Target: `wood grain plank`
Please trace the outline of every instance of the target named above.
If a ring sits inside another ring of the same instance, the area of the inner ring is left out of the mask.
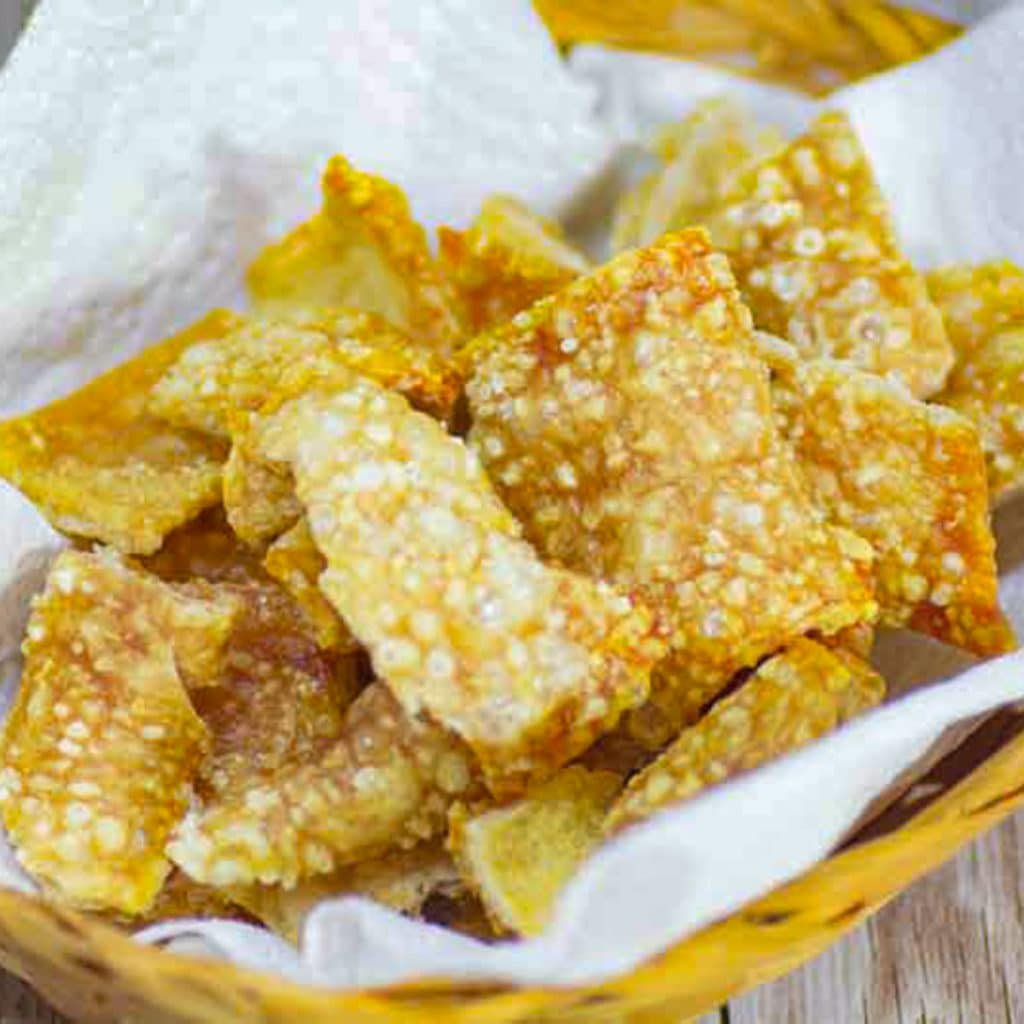
[[[1016,1024],[1024,1019],[1024,973],[1018,968],[1024,955],[1024,814],[1017,815],[973,844],[947,866],[913,886],[869,922],[806,967],[730,1003],[730,1024],[807,1024],[824,1020],[832,1024],[913,1024],[963,1021],[972,1024]]]
[[[4,972],[0,972],[0,1024],[70,1024],[65,1018],[58,1014],[39,998],[31,988],[19,979]]]

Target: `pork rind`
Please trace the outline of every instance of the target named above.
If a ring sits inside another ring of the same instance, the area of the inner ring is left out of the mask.
[[[964,360],[983,343],[1004,330],[1024,325],[1024,271],[1009,261],[995,261],[977,265],[959,265],[943,267],[929,272],[926,277],[929,294],[941,312],[949,338],[959,359]]]
[[[473,795],[475,782],[471,756],[458,740],[432,724],[408,717],[386,687],[374,682],[350,705],[338,740],[314,757],[294,761],[262,783],[233,787],[225,797],[190,812],[167,847],[169,856],[195,880],[219,886],[279,883],[292,888],[299,880],[330,873],[339,866],[375,856],[395,847],[409,847],[443,833],[449,808],[456,799]]]
[[[606,829],[611,833],[645,818],[668,805],[687,800],[706,787],[735,776],[806,744],[882,701],[885,691],[884,680],[863,662],[847,652],[828,648],[801,638],[784,651],[764,663],[736,691],[719,701],[698,724],[686,730],[654,763],[630,781],[607,818]]]
[[[995,503],[1019,491],[1024,482],[1024,272],[1012,263],[1001,261],[972,266],[952,266],[930,272],[927,277],[929,291],[942,312],[949,336],[957,354],[957,364],[938,400],[968,417],[979,429],[987,459],[990,496]]]
[[[192,345],[227,334],[238,321],[232,314],[218,310],[181,333],[145,350],[136,358],[99,377],[71,395],[29,415],[0,424],[0,474],[26,494],[54,526],[71,535],[99,539],[127,553],[151,553],[157,549],[166,534],[220,499],[221,465],[227,452],[223,443],[190,430],[175,428],[147,414],[148,392],[170,366]]]
[[[542,554],[569,567],[634,589],[665,617],[675,655],[652,681],[652,697],[698,710],[737,671],[813,628],[829,632],[874,616],[868,544],[822,524],[790,452],[774,426],[767,370],[751,348],[749,315],[739,300],[726,260],[712,252],[703,230],[693,229],[665,237],[649,249],[629,252],[472,344],[473,374],[467,387],[474,423],[470,439],[502,496]]]
[[[461,805],[452,810],[449,844],[465,882],[479,895],[492,921],[501,930],[529,936],[541,932],[553,913],[558,895],[602,836],[602,826],[607,813],[622,784],[620,776],[610,772],[590,771],[580,766],[570,766],[514,803],[474,814]]]
[[[941,390],[954,359],[938,310],[930,301],[924,281],[898,250],[885,202],[859,143],[843,114],[831,113],[821,116],[807,133],[778,154],[744,173],[709,220],[713,242],[726,252],[758,327],[787,338],[805,355],[843,358],[871,372],[901,381],[915,396],[924,397]]]
[[[413,220],[407,200],[399,188],[381,178],[357,170],[337,155],[330,160],[322,181],[323,206],[317,215],[262,252],[249,269],[247,281],[255,305],[260,313],[276,316],[322,307],[352,307],[379,314],[420,342],[442,353],[454,351],[461,333],[452,295],[430,252],[425,231]]]
[[[329,875],[309,879],[292,888],[257,885],[232,889],[231,894],[238,903],[272,930],[294,944],[298,944],[302,925],[308,913],[321,901],[348,896],[365,897],[405,914],[417,916],[430,896],[438,891],[455,892],[461,888],[460,878],[451,857],[440,842],[426,842],[407,850],[396,850],[380,857],[347,866]]]
[[[295,494],[292,476],[287,467],[268,461],[252,448],[248,435],[248,417],[233,418],[235,429],[232,446],[223,470],[223,501],[227,520],[238,538],[254,551],[264,551],[271,542],[295,526],[303,514],[302,506]]]
[[[589,269],[589,260],[566,242],[559,226],[554,222],[537,216],[516,199],[495,195],[486,200],[470,228],[464,232],[442,226],[438,232],[440,263],[445,275],[453,282],[470,335],[500,324],[537,300],[555,291]]]
[[[211,751],[196,781],[199,794],[208,801],[272,782],[277,775],[295,763],[314,762],[342,735],[346,709],[359,691],[358,668],[354,660],[320,649],[301,610],[276,583],[252,582],[205,587],[192,583],[191,588],[229,598],[240,610],[223,652],[221,670],[213,687],[192,694],[192,702],[211,734]]]
[[[978,428],[986,458],[990,496],[994,504],[1018,493],[1024,485],[1024,319],[1016,330],[1004,330],[978,343],[958,364],[938,400],[971,420]]]
[[[348,310],[313,310],[305,316],[284,320],[256,320],[245,322],[221,337],[189,347],[154,386],[149,409],[169,422],[227,439],[232,415],[255,410],[274,394],[295,395],[330,378],[339,368],[357,371],[385,387],[402,392],[414,405],[443,419],[449,414],[462,385],[457,375],[439,356],[415,342],[378,315]]]
[[[178,869],[172,869],[156,898],[144,914],[133,917],[130,922],[119,916],[115,916],[115,920],[135,926],[146,923],[155,923],[173,919],[202,917],[237,918],[246,916],[243,908],[223,891],[198,884]]]
[[[312,628],[318,643],[322,648],[346,651],[356,650],[358,645],[344,622],[319,587],[319,576],[327,567],[326,561],[315,544],[306,519],[302,518],[289,530],[278,538],[269,548],[263,563],[266,571],[286,589],[302,610]]]
[[[976,429],[967,419],[948,409],[915,400],[899,386],[839,362],[822,360],[795,363],[789,371],[777,370],[774,392],[778,409],[816,499],[830,520],[857,533],[875,548],[877,595],[885,625],[910,627],[982,656],[1003,653],[1015,647],[1014,637],[999,608],[993,538],[990,527],[985,464]]]
[[[400,396],[356,379],[349,389],[329,396],[309,395],[290,403],[266,421],[261,433],[262,449],[269,458],[290,463],[316,544],[328,562],[319,584],[359,641],[369,650],[376,670],[411,716],[424,712],[461,737],[478,757],[488,785],[496,794],[519,790],[531,779],[552,774],[646,696],[649,669],[662,650],[652,616],[621,590],[541,563],[496,495],[474,454],[433,420],[412,410]]]
[[[152,905],[170,868],[163,851],[165,839],[188,807],[194,776],[208,748],[208,736],[186,693],[184,677],[203,683],[230,627],[223,602],[208,602],[185,596],[158,580],[135,571],[110,552],[92,554],[66,550],[55,560],[44,593],[35,600],[24,646],[25,668],[16,703],[6,721],[0,746],[4,767],[0,777],[0,811],[20,862],[50,890],[74,905],[138,915]],[[198,652],[204,635],[207,652]]]
[[[148,571],[169,582],[183,583],[196,580],[243,583],[259,579],[263,576],[263,570],[259,560],[239,539],[226,521],[223,508],[219,506],[208,510],[195,519],[167,535],[160,549],[152,555],[137,560]]]
[[[723,96],[699,103],[692,114],[678,124],[666,126],[656,135],[651,148],[662,165],[622,197],[616,208],[612,230],[612,251],[650,244],[667,231],[706,223],[741,173],[759,160],[766,158],[783,148],[783,139],[776,130],[758,125],[735,101]]]

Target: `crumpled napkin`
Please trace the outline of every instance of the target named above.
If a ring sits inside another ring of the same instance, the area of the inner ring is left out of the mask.
[[[544,211],[556,212],[597,181],[599,169],[652,124],[681,115],[700,94],[741,89],[759,110],[793,128],[812,113],[807,101],[687,64],[586,48],[564,69],[525,0],[412,0],[182,1],[47,0],[0,82],[0,284],[6,303],[0,330],[0,415],[8,415],[60,394],[216,304],[241,301],[241,268],[262,243],[313,209],[318,168],[335,149],[403,183],[424,220],[462,222],[491,190],[516,192]],[[594,981],[623,971],[804,870],[826,855],[893,778],[928,754],[948,725],[1024,698],[1024,653],[975,667],[957,653],[906,633],[885,637],[880,656],[897,698],[831,737],[653,819],[601,848],[568,888],[552,926],[538,939],[487,946],[356,899],[326,901],[309,917],[300,952],[262,930],[232,922],[176,922],[145,929],[138,937],[188,954],[204,953],[320,985],[357,986],[395,982],[426,974],[560,985]],[[1024,8],[999,12],[942,54],[852,88],[837,98],[863,132],[912,254],[924,260],[1024,256],[1024,212],[1012,186],[1024,178],[1023,137],[1015,131],[1024,103],[1013,73],[1024,30]],[[29,597],[62,542],[12,490],[0,485],[0,664],[6,700],[17,680],[16,647]],[[1024,504],[1000,512],[1003,597],[1019,631],[1024,622]],[[0,840],[0,883],[32,887]]]

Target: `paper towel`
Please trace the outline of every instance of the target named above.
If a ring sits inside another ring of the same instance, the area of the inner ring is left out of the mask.
[[[575,72],[598,90],[600,106],[621,144],[648,138],[656,127],[678,119],[696,100],[726,92],[737,96],[759,116],[771,119],[788,131],[796,130],[822,108],[840,108],[849,114],[863,142],[894,213],[897,232],[909,256],[925,267],[948,262],[1009,258],[1024,264],[1024,216],[1020,200],[1024,168],[1024,90],[1020,83],[1020,56],[1024,49],[1024,5],[1010,5],[985,18],[956,41],[930,57],[857,83],[818,101],[745,81],[713,68],[649,54],[627,53],[597,46],[577,47],[570,62]]]
[[[555,210],[594,175],[623,133],[679,116],[698,94],[740,88],[762,110],[793,127],[812,112],[806,101],[690,66],[623,54],[581,53],[573,64],[580,81],[568,80],[525,2],[491,3],[484,14],[469,0],[271,3],[267,0],[121,4],[118,0],[50,0],[0,83],[0,154],[12,171],[0,178],[0,283],[8,303],[0,334],[0,415],[36,403],[86,378],[215,303],[238,299],[240,268],[259,244],[313,207],[318,166],[336,148],[406,184],[425,219],[460,221],[493,188],[517,192],[545,210]],[[426,974],[558,985],[592,981],[620,972],[802,871],[825,856],[887,782],[926,753],[948,724],[1024,697],[1024,654],[963,670],[966,658],[903,633],[881,646],[897,700],[806,749],[661,815],[603,847],[568,888],[552,926],[537,940],[488,946],[353,899],[323,903],[309,919],[300,952],[265,932],[233,922],[177,922],[146,929],[138,938],[189,953],[204,951],[310,983],[345,986],[394,982]],[[1004,130],[1023,101],[1006,73],[1024,13],[1006,11],[972,31],[965,41],[920,65],[856,87],[839,99],[867,129],[869,146],[916,254],[969,259],[988,252],[1018,256],[1024,213],[1004,184],[1024,176],[1024,158]],[[0,658],[6,678],[18,671],[11,653],[30,592],[61,542],[16,494],[0,486]],[[1004,598],[1019,630],[1024,626],[1024,505],[999,513]],[[969,94],[977,81],[987,102],[970,116],[923,101]],[[0,882],[31,886],[0,843]],[[952,196],[944,162],[959,160],[972,187]],[[929,223],[943,196],[956,209]],[[898,126],[916,137],[911,161]],[[921,153],[942,154],[934,173]],[[919,685],[959,671],[950,681],[921,689]],[[598,115],[590,107],[595,87],[602,93]]]

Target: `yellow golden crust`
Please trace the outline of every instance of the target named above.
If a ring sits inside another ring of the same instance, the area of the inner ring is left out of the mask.
[[[410,334],[416,340],[443,354],[455,350],[461,331],[450,290],[431,255],[424,230],[412,219],[409,204],[400,189],[383,179],[357,170],[343,158],[335,155],[329,162],[323,178],[323,207],[315,217],[263,251],[249,269],[247,279],[254,302],[261,314],[303,313],[314,307],[352,307],[379,314]]]
[[[980,655],[1004,653],[1016,644],[999,608],[993,538],[990,527],[984,456],[973,424],[947,409],[914,400],[903,389],[845,364],[822,360],[798,364],[790,373],[778,372],[775,385],[776,405],[818,503],[830,520],[859,534],[875,548],[877,596],[886,625],[909,626]]]
[[[612,229],[612,250],[618,252],[631,247],[650,244],[665,232],[706,223],[740,174],[755,162],[782,148],[783,140],[776,130],[757,126],[743,109],[727,97],[717,97],[700,103],[680,124],[667,126],[657,134],[652,148],[663,164],[622,197],[616,207]]]
[[[725,259],[713,253],[703,230],[666,235],[657,245],[625,254],[475,342],[469,350],[474,372],[467,386],[474,422],[470,439],[500,493],[542,554],[570,567],[637,590],[643,600],[663,615],[680,665],[663,676],[701,691],[681,698],[698,708],[738,670],[814,627],[829,632],[874,615],[868,546],[853,536],[822,526],[789,449],[775,430],[767,371],[751,348],[749,315],[740,302]]]
[[[289,319],[246,321],[221,337],[190,346],[166,371],[153,389],[149,403],[150,410],[169,422],[224,438],[229,436],[232,415],[256,410],[274,394],[295,395],[330,379],[339,370],[354,370],[384,387],[402,392],[414,405],[442,419],[449,415],[462,385],[458,375],[435,353],[416,343],[381,317],[369,313],[347,310],[315,310]]]
[[[478,758],[489,786],[496,792],[516,791],[532,778],[547,776],[580,752],[646,694],[648,671],[663,647],[654,636],[652,616],[625,593],[565,571],[544,566],[519,535],[517,524],[495,495],[474,454],[431,419],[410,409],[400,396],[358,380],[350,388],[329,396],[307,395],[270,416],[259,431],[262,451],[271,459],[290,463],[316,544],[328,562],[319,585],[373,659],[375,667],[410,715],[424,712],[462,737]]]
[[[225,335],[238,321],[233,315],[219,310],[177,335],[151,347],[137,357],[99,377],[71,395],[29,415],[0,424],[0,474],[25,493],[54,526],[67,533],[101,540],[127,553],[150,553],[158,549],[165,535],[219,500],[224,446],[219,441],[165,424],[147,413],[148,393],[168,368],[191,346]]]
[[[959,359],[965,359],[983,342],[1006,329],[1024,324],[1024,270],[1007,261],[996,261],[977,265],[951,265],[928,272],[926,279],[929,294],[941,312],[949,338]]]
[[[788,338],[804,355],[844,358],[871,372],[899,380],[918,396],[929,396],[941,388],[954,360],[938,309],[930,301],[923,278],[908,264],[896,245],[886,205],[856,136],[843,115],[832,113],[821,116],[807,133],[780,153],[744,173],[710,221],[713,241],[726,251],[758,327]]]
[[[193,779],[208,746],[207,731],[191,706],[183,681],[185,663],[197,683],[207,682],[199,673],[210,671],[230,628],[234,608],[181,595],[165,583],[132,570],[110,552],[92,554],[66,550],[54,563],[44,593],[35,601],[24,647],[25,669],[16,704],[7,719],[0,747],[4,766],[0,779],[1,813],[20,862],[59,897],[79,906],[139,914],[153,903],[170,868],[163,851],[164,841],[188,807]]]
[[[957,353],[957,363],[938,401],[955,409],[977,424],[986,454],[990,495],[995,503],[1019,491],[1024,482],[1024,271],[1006,260],[973,266],[950,266],[930,272],[927,277],[929,291],[942,312],[947,331]]]
[[[342,735],[345,711],[358,692],[357,670],[354,661],[319,648],[299,608],[276,584],[270,583],[219,584],[199,590],[232,600],[241,609],[224,650],[221,670],[214,685],[190,695],[211,736],[211,752],[199,775],[196,788],[204,799],[223,799],[236,792],[267,782],[295,762],[314,761]]]
[[[533,215],[522,203],[508,197],[494,196],[485,201],[479,215],[466,232],[444,227],[438,230],[439,260],[443,271],[454,287],[470,334],[475,334],[504,322],[539,299],[555,291],[589,268],[587,258],[566,243],[558,224]]]
[[[262,458],[249,441],[245,417],[233,420],[234,432],[231,448],[223,469],[222,497],[227,519],[236,536],[254,552],[264,551],[271,542],[293,527],[302,516],[302,507],[295,494],[293,481],[288,468]]]
[[[171,859],[193,878],[217,886],[281,883],[289,888],[302,879],[329,873],[339,866],[372,857],[398,846],[408,847],[442,833],[451,802],[472,792],[474,781],[472,758],[456,739],[433,725],[409,718],[383,684],[373,682],[349,707],[339,739],[311,759],[294,761],[261,784],[239,787],[224,798],[189,813],[166,848]]]
[[[978,343],[959,362],[938,401],[965,416],[977,426],[986,456],[990,496],[994,504],[1011,496],[1024,488],[1024,318],[1020,327],[1001,331]]]
[[[243,583],[263,578],[263,571],[259,561],[248,548],[241,544],[227,522],[222,507],[214,507],[167,535],[159,550],[153,554],[136,559],[146,570],[168,582],[183,583],[196,580]]]
[[[568,767],[512,804],[474,813],[460,805],[452,810],[448,843],[465,881],[480,897],[492,921],[500,930],[525,935],[539,934],[550,919],[562,889],[601,838],[603,821],[622,784],[621,778],[612,772],[590,771],[578,765]]]
[[[305,917],[320,901],[347,896],[365,897],[405,914],[417,915],[430,895],[439,890],[456,890],[462,886],[453,861],[439,842],[426,842],[407,850],[394,850],[380,857],[349,865],[330,875],[309,879],[292,888],[280,886],[253,886],[232,888],[229,892],[235,901],[288,941],[297,944]]]
[[[263,563],[266,571],[286,589],[302,610],[322,648],[343,651],[358,650],[358,645],[348,628],[319,587],[319,577],[328,565],[313,540],[307,520],[303,517],[289,530],[277,538],[268,550]]]
[[[736,691],[720,700],[699,723],[686,730],[654,763],[632,779],[609,813],[605,826],[608,832],[618,831],[671,804],[687,800],[705,788],[752,769],[826,733],[882,700],[885,690],[884,680],[849,652],[829,649],[803,638],[763,664]]]

